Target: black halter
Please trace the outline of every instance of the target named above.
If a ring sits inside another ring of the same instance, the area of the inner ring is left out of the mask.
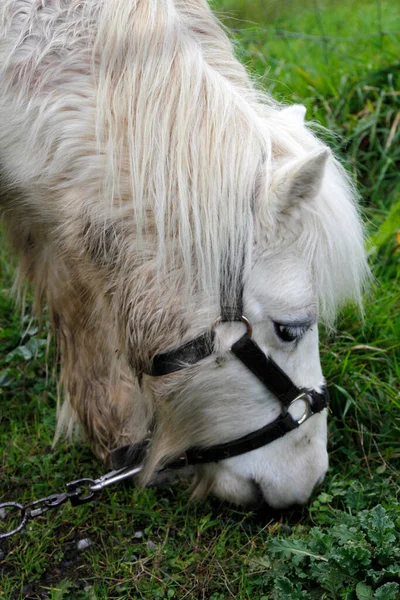
[[[326,385],[319,391],[298,388],[273,359],[265,355],[251,337],[251,325],[243,315],[233,314],[227,319],[227,310],[220,309],[222,316],[218,323],[237,321],[245,323],[247,331],[229,350],[259,379],[268,390],[274,394],[281,404],[281,414],[269,424],[237,439],[205,448],[191,447],[183,455],[167,463],[163,468],[179,468],[184,466],[214,462],[243,454],[264,446],[278,439],[298,427],[313,415],[322,411],[329,403],[329,395]],[[215,332],[213,327],[212,330],[173,350],[155,356],[149,376],[157,377],[164,376],[195,364],[213,353]],[[112,462],[115,467],[130,466],[143,462],[151,440],[145,440],[136,445],[119,448],[112,453]],[[303,401],[304,410],[301,416],[296,419],[289,412],[290,407]]]

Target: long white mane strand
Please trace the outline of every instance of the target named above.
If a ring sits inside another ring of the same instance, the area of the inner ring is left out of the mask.
[[[234,58],[230,43],[210,11],[206,2],[198,1],[110,0],[102,4],[94,57],[100,56],[98,95],[98,135],[101,148],[105,143],[108,160],[105,193],[113,201],[132,201],[139,240],[148,230],[157,229],[157,253],[159,269],[183,266],[188,281],[196,280],[199,289],[217,291],[221,270],[230,274],[233,295],[242,272],[242,254],[249,265],[251,254],[254,193],[263,156],[270,155],[268,128],[259,123],[258,104],[251,101],[256,95],[242,66]]]

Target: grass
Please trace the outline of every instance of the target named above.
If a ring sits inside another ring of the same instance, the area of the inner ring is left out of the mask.
[[[359,181],[368,228],[371,263],[376,278],[366,297],[364,322],[351,307],[342,314],[334,335],[321,332],[321,358],[332,396],[329,443],[332,464],[324,485],[301,511],[248,513],[211,500],[189,505],[185,482],[178,481],[170,488],[141,490],[122,486],[105,491],[97,503],[74,508],[68,505],[31,523],[25,533],[0,544],[0,597],[9,600],[30,599],[75,600],[150,599],[263,600],[332,599],[365,600],[400,600],[400,506],[399,465],[400,451],[399,392],[400,370],[400,304],[398,291],[400,275],[400,168],[399,78],[399,37],[391,34],[347,40],[343,38],[377,32],[400,31],[400,7],[390,1],[355,1],[307,2],[274,2],[222,0],[213,4],[235,27],[238,53],[262,85],[284,100],[306,103],[309,117],[331,128],[338,135],[332,141]],[[5,249],[0,254],[0,499],[29,500],[63,490],[66,482],[82,476],[96,476],[104,470],[85,445],[51,447],[57,400],[56,382],[51,373],[52,350],[46,362],[47,334],[27,315],[22,320],[10,293],[15,265]],[[341,37],[339,41],[290,36],[281,32],[298,32],[312,36]],[[77,540],[90,539],[87,549],[77,551]],[[29,296],[25,314],[29,315]]]

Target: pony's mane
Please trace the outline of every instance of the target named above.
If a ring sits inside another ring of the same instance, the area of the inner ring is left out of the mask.
[[[239,277],[245,277],[251,264],[254,231],[262,221],[270,199],[258,195],[259,188],[267,189],[277,162],[305,156],[323,145],[303,122],[285,118],[281,106],[254,85],[234,55],[231,43],[204,0],[53,0],[49,9],[49,37],[37,60],[74,42],[74,47],[67,60],[85,65],[88,50],[92,49],[97,111],[96,133],[99,155],[104,161],[100,196],[104,201],[104,209],[117,215],[121,208],[135,215],[137,246],[131,252],[155,253],[159,271],[182,269],[190,290],[196,281],[197,289],[218,298],[221,277],[228,272],[230,288],[224,290],[232,300],[236,297]],[[346,297],[360,299],[361,282],[366,271],[362,233],[356,209],[355,194],[342,168],[332,157],[328,165],[322,193],[318,203],[305,206],[299,242],[302,252],[313,265],[324,316],[331,320],[338,304]],[[21,36],[28,35],[37,9],[35,0],[26,0],[28,18]],[[2,10],[3,17],[14,5],[7,0]],[[55,8],[68,16],[58,20]]]

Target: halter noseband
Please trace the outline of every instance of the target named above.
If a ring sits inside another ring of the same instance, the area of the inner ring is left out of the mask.
[[[214,462],[243,454],[264,446],[278,439],[298,427],[313,415],[322,411],[329,403],[329,393],[325,385],[320,392],[298,388],[273,359],[265,354],[252,338],[252,328],[246,317],[232,315],[233,319],[220,318],[210,331],[173,350],[154,356],[150,376],[157,377],[167,375],[193,365],[212,354],[214,349],[215,327],[221,323],[239,321],[246,325],[246,333],[229,349],[281,403],[281,413],[274,421],[259,429],[234,440],[204,448],[191,447],[179,457],[167,463],[163,468],[176,469],[184,466]],[[145,440],[136,445],[119,448],[113,452],[111,457],[114,467],[131,466],[143,461],[151,440]],[[304,405],[304,410],[299,418],[294,418],[288,410],[301,401]]]

